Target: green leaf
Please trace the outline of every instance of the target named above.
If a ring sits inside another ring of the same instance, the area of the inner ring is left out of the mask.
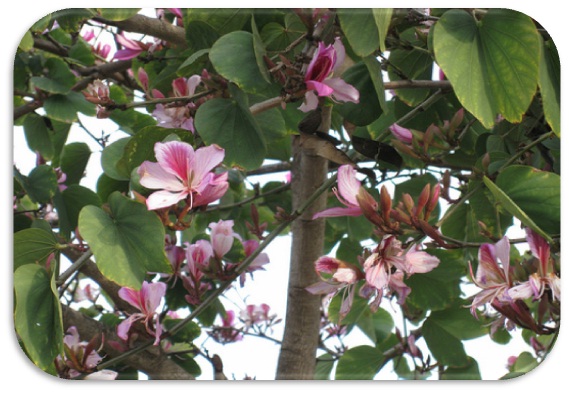
[[[63,351],[63,327],[61,315],[61,310],[54,282],[43,267],[33,264],[27,264],[18,268],[14,273],[14,284],[16,305],[14,315],[15,329],[22,341],[28,356],[34,364],[44,370],[51,366],[56,356]]]
[[[451,10],[446,12],[434,26],[433,44],[436,60],[453,86],[455,94],[464,107],[481,121],[486,128],[493,126],[497,113],[512,122],[519,122],[531,103],[537,87],[540,55],[539,35],[531,18],[521,13],[505,9],[490,9],[480,22],[464,10]]]
[[[262,163],[266,153],[266,146],[264,137],[260,128],[248,109],[234,99],[226,99],[216,98],[206,102],[198,108],[195,118],[195,128],[207,145],[216,144],[225,149],[225,163],[231,166],[237,166],[247,169],[254,169],[259,167]]]
[[[389,29],[392,16],[393,12],[393,8],[382,8],[378,9],[374,8],[372,12],[378,31],[379,35],[378,34],[379,44],[381,52],[386,52],[386,48],[385,41]]]
[[[478,337],[487,333],[487,328],[482,327],[482,322],[477,321],[470,313],[468,309],[459,306],[448,310],[443,311],[433,312],[424,322],[422,328],[422,333],[432,355],[443,365],[457,367],[468,367],[470,363],[469,358],[466,354],[461,340],[471,339]]]
[[[303,34],[306,30],[306,28],[295,13],[286,13],[284,20],[284,26],[276,22],[270,22],[264,25],[261,30],[260,35],[268,50],[273,51],[283,51]]]
[[[95,58],[92,48],[88,43],[83,40],[77,40],[77,42],[70,47],[69,52],[69,58],[74,60],[84,66],[90,66],[94,64]]]
[[[365,312],[369,312],[368,300],[355,295],[353,301],[351,309],[345,317],[341,318],[340,313],[341,304],[347,296],[346,292],[350,289],[345,288],[333,297],[328,308],[328,319],[335,324],[347,325],[357,323]]]
[[[478,364],[476,360],[468,356],[469,363],[467,367],[448,367],[442,372],[440,376],[440,380],[481,380],[481,375],[479,369]]]
[[[210,60],[217,72],[238,86],[245,91],[251,93],[261,93],[267,89],[270,85],[264,78],[258,64],[255,49],[253,34],[245,31],[235,31],[223,36],[215,42],[209,53]]]
[[[54,148],[50,136],[50,131],[46,123],[45,118],[34,113],[32,113],[25,117],[23,126],[27,144],[31,151],[38,152],[47,160],[52,160],[54,153]]]
[[[41,165],[34,168],[26,178],[23,186],[32,201],[39,203],[48,203],[55,194],[58,189],[57,176],[52,167],[48,165]]]
[[[177,71],[179,75],[187,75],[191,69],[192,66],[197,60],[210,52],[210,48],[205,48],[199,50],[195,52],[186,59],[180,66]]]
[[[378,372],[384,361],[384,357],[382,352],[375,348],[367,345],[363,345],[348,349],[339,360],[337,366],[335,376],[335,380],[371,380]]]
[[[376,312],[366,311],[361,317],[356,324],[367,337],[375,343],[379,344],[386,340],[390,336],[394,326],[393,316],[383,308],[379,308]]]
[[[499,209],[499,205],[495,204],[491,194],[487,189],[478,187],[483,181],[471,180],[468,185],[468,191],[472,193],[469,198],[469,204],[471,211],[475,218],[476,222],[481,222],[485,224],[488,231],[494,235],[498,239],[502,237],[508,227],[512,226],[512,216],[506,212],[503,212],[503,209]],[[496,218],[499,218],[499,223],[497,223]]]
[[[140,10],[139,8],[98,8],[97,10],[99,15],[103,18],[108,20],[115,21],[120,21],[128,19],[135,15],[137,15]]]
[[[89,116],[96,116],[96,108],[94,104],[88,102],[81,93],[72,91],[65,95],[59,94],[52,95],[44,101],[44,109],[49,117],[65,123],[72,123],[78,120],[77,111]]]
[[[129,190],[129,181],[122,181],[111,178],[104,173],[99,176],[96,186],[96,191],[102,202],[106,202],[110,194],[115,191],[118,191],[126,194]]]
[[[541,52],[539,70],[539,87],[543,102],[543,109],[547,122],[558,137],[560,137],[561,131],[561,126],[560,122],[561,118],[560,109],[560,61],[556,46],[552,40],[544,42],[540,35]]]
[[[126,137],[120,139],[105,147],[101,155],[101,165],[104,173],[110,178],[120,181],[128,181],[130,178],[130,172],[125,162],[120,162],[124,154],[125,148],[129,141],[133,137]]]
[[[91,155],[91,150],[87,144],[82,142],[74,142],[64,146],[60,158],[60,168],[66,175],[65,185],[79,184],[85,173],[85,170]]]
[[[368,56],[362,59],[367,68],[370,75],[371,80],[375,89],[379,103],[381,108],[384,112],[388,110],[385,97],[385,90],[383,81],[383,77],[381,65],[375,56]]]
[[[347,120],[357,126],[367,126],[377,119],[382,113],[382,111],[378,97],[378,91],[376,87],[379,83],[376,77],[372,78],[370,71],[364,62],[359,62],[345,71],[342,75],[342,79],[356,88],[359,92],[359,103],[347,102],[337,106],[338,112]]]
[[[201,328],[197,323],[192,321],[184,325],[180,330],[170,337],[173,342],[178,342],[191,343],[201,335]],[[162,323],[168,331],[184,319],[179,319],[165,318]]]
[[[560,175],[550,172],[542,171],[529,166],[516,165],[504,169],[498,176],[496,180],[496,186],[500,188],[505,194],[543,230],[551,234],[560,234],[561,209],[560,204],[561,190]]]
[[[314,377],[314,380],[330,380],[330,376],[335,363],[334,357],[328,354],[323,354],[325,355],[319,356],[316,360],[316,365]]]
[[[58,244],[52,232],[48,232],[42,229],[36,228],[27,228],[29,229],[21,230],[14,234],[14,271],[18,269],[21,266],[28,264],[37,264],[44,265],[49,255],[58,251],[57,246]]]
[[[71,71],[66,63],[61,59],[53,57],[46,60],[45,67],[47,70],[47,77],[32,77],[31,80],[32,84],[37,88],[50,93],[59,94],[68,94],[75,83],[76,79],[75,75]]]
[[[403,79],[429,80],[432,76],[433,60],[430,54],[423,49],[424,45],[416,36],[415,28],[410,28],[400,33],[400,38],[412,46],[411,49],[393,49],[389,55],[389,61],[388,74],[390,81],[397,81]],[[430,89],[400,89],[395,91],[396,96],[409,106],[414,107],[418,105],[428,97],[430,93]]]
[[[26,31],[20,42],[17,48],[23,51],[28,51],[32,49],[34,44],[34,42],[33,37],[31,31]]]
[[[79,215],[79,229],[83,237],[87,241],[93,252],[99,268],[104,276],[122,286],[139,289],[148,272],[154,272],[171,273],[171,268],[164,250],[164,239],[165,233],[163,225],[154,212],[148,211],[143,204],[133,201],[123,196],[118,192],[114,192],[108,197],[108,213],[100,208],[91,205],[83,208]]]
[[[271,84],[271,78],[269,72],[265,63],[264,56],[266,56],[266,50],[264,46],[263,42],[256,25],[254,17],[251,17],[251,27],[253,38],[253,43],[254,53],[256,60],[257,65],[262,77],[267,83]]]
[[[191,9],[186,9],[184,17],[184,26],[193,21],[201,21],[209,25],[220,35],[226,35],[226,34],[243,28],[251,16],[251,9],[221,8],[206,8],[202,9],[196,8]]]
[[[78,225],[78,219],[81,209],[86,206],[91,205],[98,207],[102,205],[100,198],[96,193],[89,189],[77,184],[68,186],[57,198],[54,198],[54,204],[60,216],[60,233],[68,238],[70,233],[76,229]]]
[[[337,12],[341,27],[351,47],[358,56],[364,57],[370,55],[380,47],[380,35],[376,21],[376,17],[371,9],[361,9],[338,9]]]

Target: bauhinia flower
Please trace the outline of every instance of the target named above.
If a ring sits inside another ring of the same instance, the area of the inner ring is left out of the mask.
[[[508,290],[508,294],[514,299],[527,299],[531,297],[535,300],[540,299],[548,287],[554,300],[560,300],[560,278],[557,276],[550,253],[550,246],[542,237],[529,228],[526,228],[526,237],[532,253],[539,261],[537,272],[530,275],[528,280],[517,285]]]
[[[267,253],[261,252],[256,256],[246,269],[240,276],[240,285],[243,286],[246,278],[246,274],[248,273],[252,276],[252,272],[259,270],[264,270],[264,265],[265,265],[271,262]],[[251,239],[242,242],[246,258],[248,257],[259,248],[259,243],[256,239]]]
[[[211,230],[210,237],[213,250],[214,254],[216,258],[220,259],[231,250],[231,248],[233,245],[234,239],[241,241],[241,236],[233,231],[234,220],[230,220],[224,221],[220,219],[217,223],[213,222],[208,225]]]
[[[487,243],[482,244],[478,253],[478,260],[479,264],[475,276],[473,273],[472,266],[470,265],[471,276],[475,284],[482,289],[474,298],[471,306],[471,313],[476,317],[476,309],[481,306],[487,303],[491,303],[495,300],[508,303],[512,301],[511,297],[508,294],[508,290],[512,285],[510,277],[510,244],[507,237],[504,237],[494,245]]]
[[[362,215],[362,210],[357,200],[357,196],[360,190],[361,182],[356,177],[356,171],[351,165],[341,165],[338,170],[338,189],[334,188],[333,190],[338,200],[346,207],[338,207],[330,208],[317,213],[312,217],[315,219],[322,217],[354,216],[358,216]]]
[[[210,146],[200,148],[194,151],[193,147],[187,143],[176,141],[170,141],[165,143],[155,143],[155,149],[156,163],[147,161],[143,162],[138,170],[141,185],[149,189],[160,189],[149,196],[146,201],[147,208],[152,210],[170,207],[180,201],[185,200],[190,209],[208,204],[219,199],[228,190],[227,173],[215,174],[211,171],[221,163],[224,157],[224,149],[215,144]]]
[[[157,104],[155,109],[151,114],[157,118],[159,126],[167,128],[182,128],[190,131],[195,132],[193,121],[190,110],[197,108],[194,103],[191,102],[182,106],[166,106],[162,104]],[[186,79],[182,77],[175,79],[172,84],[173,93],[174,97],[186,97],[194,95],[197,87],[201,82],[201,76],[197,75],[194,75]],[[153,95],[157,96],[158,91],[153,91]]]
[[[240,319],[244,322],[246,329],[247,329],[254,325],[265,324],[269,325],[276,316],[277,315],[269,315],[270,306],[264,303],[258,305],[247,305],[245,309],[240,312]]]
[[[135,313],[131,315],[117,326],[117,335],[122,339],[126,341],[129,337],[129,332],[133,323],[139,320],[144,320],[146,331],[155,338],[154,346],[158,345],[162,331],[162,327],[158,319],[158,314],[156,310],[159,306],[161,301],[165,294],[167,285],[162,282],[149,283],[144,281],[140,290],[131,289],[123,286],[118,292],[119,297],[126,301],[131,305],[140,311],[140,313]]]
[[[222,320],[222,326],[214,326],[212,331],[209,332],[209,334],[215,341],[223,344],[227,343],[231,343],[239,341],[243,339],[243,335],[239,330],[235,328],[235,312],[231,310],[227,310],[225,316],[221,318]]]
[[[323,42],[320,42],[309,64],[304,78],[307,89],[305,96],[305,102],[298,108],[304,112],[307,112],[314,109],[318,106],[318,97],[329,97],[338,101],[359,103],[359,93],[357,89],[340,78],[336,77],[329,77],[343,64],[345,57],[345,49],[339,37],[336,37],[334,44],[326,46]]]
[[[185,297],[187,302],[193,305],[199,304],[201,300],[201,296],[210,288],[209,284],[202,281],[204,274],[204,270],[208,269],[210,260],[214,255],[212,245],[206,240],[199,240],[192,244],[186,243],[186,259],[187,263],[185,271],[186,275],[182,276],[183,284],[184,288],[189,292]]]

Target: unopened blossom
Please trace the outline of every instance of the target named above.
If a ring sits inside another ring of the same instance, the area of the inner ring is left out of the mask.
[[[192,208],[205,205],[217,200],[224,195],[229,186],[227,179],[228,173],[216,174],[210,172],[224,160],[224,150],[216,144],[194,150],[192,146],[184,142],[174,141],[164,143],[157,142],[154,149],[157,163],[147,161],[143,162],[138,170],[141,185],[149,189],[160,189],[147,197],[146,204],[148,209],[152,210],[169,207],[183,200]]]
[[[188,293],[185,297],[186,301],[192,305],[196,305],[200,303],[201,297],[210,287],[209,283],[203,282],[204,272],[208,267],[210,260],[213,256],[213,249],[209,241],[205,240],[199,240],[192,244],[186,243],[186,247],[185,251],[187,264],[185,268],[185,272],[187,275],[182,276],[183,284]]]
[[[359,103],[359,93],[357,89],[340,78],[330,76],[343,64],[345,57],[345,49],[339,37],[337,37],[332,45],[326,45],[322,42],[320,42],[309,64],[304,78],[307,89],[305,96],[305,102],[298,108],[304,112],[307,112],[314,109],[318,106],[318,97],[329,97],[338,101]]]
[[[510,244],[507,237],[504,237],[494,245],[493,244],[485,243],[479,248],[478,257],[479,264],[475,276],[472,271],[472,266],[470,266],[471,276],[475,284],[482,290],[475,296],[471,305],[471,313],[476,317],[476,308],[487,303],[492,303],[495,299],[499,302],[510,302],[511,298],[508,294],[508,290],[512,285],[509,272],[510,270]]]
[[[333,189],[335,194],[338,199],[345,207],[336,207],[327,209],[317,213],[313,216],[313,219],[324,217],[355,216],[359,216],[363,213],[358,202],[357,197],[362,183],[356,178],[356,171],[351,165],[341,165],[338,170],[338,187]]]
[[[106,104],[111,101],[109,96],[110,92],[108,85],[98,79],[96,79],[91,83],[83,90],[83,94],[88,102],[96,104]]]
[[[159,344],[162,331],[161,323],[158,320],[158,313],[156,312],[166,291],[166,284],[162,282],[151,283],[144,281],[140,290],[123,287],[118,291],[118,296],[140,311],[131,315],[117,326],[117,335],[124,340],[128,340],[130,328],[133,323],[139,320],[143,320],[147,331],[151,335],[155,337],[154,345]]]
[[[235,238],[241,242],[241,236],[233,231],[234,220],[219,220],[217,223],[213,222],[208,225],[211,230],[210,237],[215,257],[220,259],[231,250]]]
[[[553,299],[560,300],[560,288],[561,282],[560,278],[556,273],[550,251],[550,247],[546,240],[529,228],[526,228],[526,238],[533,256],[537,258],[539,262],[537,271],[529,276],[528,280],[517,285],[508,290],[508,295],[514,299],[529,299],[530,297],[536,300],[540,299],[546,290],[550,289]]]
[[[396,138],[400,141],[407,144],[411,144],[412,143],[413,135],[411,131],[394,123],[394,124],[389,127],[389,129],[394,136]]]

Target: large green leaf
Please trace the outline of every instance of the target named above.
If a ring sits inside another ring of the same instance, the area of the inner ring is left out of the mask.
[[[61,310],[54,282],[44,267],[33,264],[27,264],[18,268],[14,274],[14,284],[16,304],[14,318],[16,331],[21,339],[27,354],[34,364],[44,370],[51,366],[56,356],[63,351],[63,327],[61,315]]]
[[[275,51],[283,51],[306,31],[306,27],[300,20],[296,14],[292,13],[286,13],[284,20],[284,26],[276,22],[270,22],[264,25],[261,30],[260,35],[268,50]]]
[[[121,160],[124,154],[125,148],[129,141],[133,137],[126,137],[120,139],[105,147],[101,155],[101,165],[104,173],[110,178],[120,181],[128,181],[130,178],[130,172],[126,162]]]
[[[379,44],[381,52],[386,52],[387,48],[385,42],[390,25],[393,12],[393,8],[382,8],[380,9],[372,9],[372,13],[378,30],[378,34]]]
[[[217,72],[238,86],[245,91],[251,93],[260,93],[267,89],[270,85],[265,79],[259,67],[267,67],[258,63],[255,48],[253,34],[245,31],[235,31],[221,37],[212,47],[209,53],[209,58]]]
[[[376,18],[371,9],[338,9],[337,12],[341,27],[351,47],[358,56],[364,57],[370,55],[380,48],[380,35],[376,22]]]
[[[208,24],[221,35],[225,35],[230,32],[241,29],[247,22],[251,16],[251,9],[225,8],[194,8],[185,10],[184,21],[184,26],[194,21],[200,21]]]
[[[262,164],[266,151],[265,139],[259,126],[247,108],[234,99],[218,99],[209,100],[198,108],[195,118],[195,128],[206,144],[217,144],[225,149],[225,163],[231,166],[235,165],[247,169],[253,169],[258,167]]]
[[[516,165],[508,167],[499,174],[496,180],[496,185],[505,193],[541,228],[545,231],[551,234],[560,234],[561,209],[560,204],[561,190],[560,175],[550,172],[542,171],[529,166]]]
[[[42,203],[48,203],[55,194],[58,189],[57,176],[52,167],[48,165],[40,165],[33,169],[24,180],[24,184],[22,185],[30,198],[33,202]]]
[[[451,83],[458,98],[464,107],[479,119],[485,127],[491,127],[498,113],[511,122],[519,122],[531,103],[537,87],[540,55],[539,36],[536,28],[530,17],[515,11],[504,9],[491,9],[479,22],[470,14],[462,10],[450,10],[444,14],[434,27],[433,45],[437,62]]]
[[[79,215],[79,229],[83,237],[88,243],[94,254],[97,264],[104,276],[123,286],[139,289],[148,272],[157,272],[168,273],[172,270],[164,250],[164,239],[165,233],[163,225],[154,212],[148,211],[143,204],[133,201],[123,196],[118,192],[114,192],[108,197],[108,213],[102,209],[92,205],[84,207]]]
[[[50,93],[61,94],[69,93],[76,80],[76,77],[71,71],[66,63],[61,59],[53,57],[46,61],[45,66],[47,73],[47,77],[32,77],[31,80],[32,84],[37,88]]]
[[[72,123],[78,120],[77,111],[89,116],[95,116],[96,112],[95,105],[85,100],[84,96],[80,93],[72,91],[65,95],[61,94],[55,94],[47,98],[44,102],[44,109],[49,117],[62,122]]]
[[[61,192],[58,192],[54,198],[54,204],[59,216],[59,220],[60,234],[69,239],[69,234],[77,228],[79,214],[82,208],[88,205],[91,205],[99,207],[101,206],[101,198],[94,192],[87,188],[76,184],[71,185]]]
[[[45,118],[34,113],[27,115],[24,121],[23,127],[28,147],[34,152],[39,152],[45,159],[50,160],[54,154],[54,148],[50,136],[50,131],[46,123]]]
[[[356,324],[367,337],[375,343],[379,344],[386,340],[390,336],[394,326],[393,316],[383,308],[379,308],[378,310],[372,313],[370,310],[364,312]]]
[[[39,228],[27,228],[29,229],[21,230],[14,234],[14,271],[24,264],[44,264],[49,255],[58,251],[57,245],[58,245],[57,241],[52,233]]]
[[[78,184],[82,179],[91,154],[91,150],[87,144],[83,142],[73,142],[64,146],[60,158],[60,168],[66,175],[66,179],[65,183],[68,185],[74,184]]]
[[[335,376],[335,380],[371,380],[378,372],[384,362],[384,357],[381,351],[374,347],[363,345],[348,349],[339,360],[337,366]]]
[[[556,46],[552,40],[545,42],[540,37],[540,42],[542,50],[539,72],[539,86],[543,102],[543,108],[546,119],[551,128],[559,138],[561,133],[560,97],[560,90],[561,86],[560,79],[560,61]]]
[[[380,117],[382,111],[378,95],[378,90],[381,90],[380,83],[376,74],[372,79],[369,68],[373,69],[373,64],[368,61],[369,69],[365,62],[360,62],[351,67],[342,74],[342,79],[356,88],[359,92],[359,103],[347,102],[338,105],[338,112],[347,120],[357,126],[367,126]]]

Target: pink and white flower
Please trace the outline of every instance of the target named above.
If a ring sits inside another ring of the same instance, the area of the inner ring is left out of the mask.
[[[305,101],[299,108],[302,112],[307,112],[314,109],[318,106],[318,97],[329,97],[338,101],[359,103],[359,93],[357,89],[340,78],[336,77],[329,77],[343,64],[345,57],[345,49],[340,38],[336,38],[334,44],[326,46],[323,42],[320,42],[309,64],[304,78],[307,89],[305,96]]]
[[[147,161],[143,162],[138,170],[141,185],[149,189],[160,189],[147,197],[146,204],[149,210],[154,210],[169,207],[183,200],[192,208],[205,205],[217,200],[224,195],[229,186],[227,179],[228,173],[216,174],[210,172],[224,160],[224,149],[215,144],[210,146],[200,148],[194,151],[193,147],[187,143],[176,141],[170,141],[165,143],[155,143],[155,149],[156,163]]]
[[[144,320],[145,327],[147,332],[155,337],[154,346],[158,345],[162,331],[162,327],[158,319],[158,314],[156,310],[159,306],[166,291],[166,284],[162,282],[149,283],[144,281],[140,290],[131,289],[123,286],[118,292],[119,297],[126,301],[131,305],[140,311],[140,313],[135,313],[131,315],[117,326],[117,335],[124,340],[128,340],[130,329],[133,323],[139,320]],[[154,322],[155,316],[157,320]]]
[[[338,207],[330,208],[317,213],[312,217],[315,219],[322,217],[356,216],[359,216],[363,213],[358,202],[357,197],[362,183],[356,178],[356,171],[351,165],[341,165],[338,170],[338,189],[334,188],[333,190],[338,200],[346,207]]]
[[[224,221],[220,219],[217,223],[213,222],[208,225],[211,230],[210,237],[214,255],[216,258],[220,259],[231,250],[235,238],[241,241],[241,236],[233,231],[234,220],[230,220]]]

